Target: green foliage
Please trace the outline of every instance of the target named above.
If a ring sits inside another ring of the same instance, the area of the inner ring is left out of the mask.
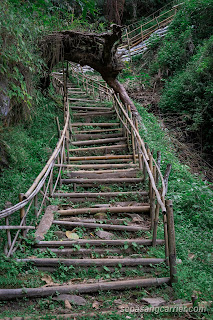
[[[160,105],[161,109],[165,112],[177,112],[183,114],[185,117],[185,123],[188,131],[201,134],[201,138],[204,145],[204,151],[211,151],[213,130],[213,111],[212,107],[213,99],[212,73],[213,67],[213,60],[212,56],[213,46],[213,36],[207,41],[204,44],[200,49],[197,54],[192,57],[186,67],[175,75],[171,80],[167,82],[164,92],[161,98]]]

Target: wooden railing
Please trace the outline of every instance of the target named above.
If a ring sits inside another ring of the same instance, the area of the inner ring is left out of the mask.
[[[136,46],[140,43],[149,38],[153,32],[162,28],[168,25],[173,19],[177,12],[180,8],[182,5],[182,3],[178,3],[180,4],[175,5],[170,9],[166,11],[162,12],[164,10],[158,11],[159,15],[150,16],[150,20],[149,18],[145,23],[141,24],[135,28],[133,28],[133,25],[129,26],[126,27],[123,31],[122,42],[124,43],[118,48],[122,49],[124,48],[130,51],[130,49]]]
[[[59,130],[60,136],[56,147],[50,158],[27,192],[19,194],[19,203],[0,212],[0,220],[5,219],[5,225],[1,220],[0,230],[6,230],[7,236],[7,244],[5,244],[5,253],[7,257],[10,257],[15,251],[18,245],[30,229],[35,229],[33,222],[37,220],[42,211],[46,206],[55,191],[61,180],[61,166],[57,166],[56,164],[61,164],[69,160],[69,150],[68,146],[69,140],[70,128],[69,124],[70,118],[69,107],[66,94],[66,87],[62,81],[52,74],[52,83],[58,93],[64,96],[64,127],[62,131]],[[18,217],[17,212],[19,212],[20,220],[19,224],[17,223]],[[15,221],[16,225],[13,225]],[[13,232],[15,230],[15,235]]]
[[[139,169],[143,172],[144,177],[148,178],[150,204],[150,211],[152,235],[152,242],[153,246],[156,246],[157,232],[158,224],[160,216],[159,214],[161,208],[164,227],[165,249],[165,254],[167,263],[170,264],[170,269],[174,270],[175,259],[169,258],[171,254],[174,255],[175,249],[173,243],[175,243],[174,236],[173,214],[172,207],[172,203],[170,200],[166,201],[165,198],[167,191],[168,179],[171,168],[170,163],[167,167],[165,175],[162,174],[160,168],[161,156],[160,152],[157,152],[157,160],[154,159],[153,154],[148,146],[144,141],[139,133],[139,124],[136,115],[131,111],[130,107],[123,104],[118,95],[116,95],[112,89],[96,80],[86,75],[73,63],[69,63],[71,75],[78,83],[82,85],[87,93],[92,95],[96,99],[101,101],[105,99],[111,102],[127,138],[127,142],[128,146],[131,150],[133,157],[133,162],[138,164]],[[167,224],[167,218],[170,224]]]

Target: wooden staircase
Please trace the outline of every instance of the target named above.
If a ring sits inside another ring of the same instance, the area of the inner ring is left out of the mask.
[[[54,166],[61,171],[58,190],[52,190],[51,198],[57,200],[57,205],[48,205],[35,234],[37,240],[33,246],[34,253],[32,257],[25,256],[17,261],[30,263],[40,269],[51,272],[61,265],[74,267],[76,271],[80,273],[82,268],[97,268],[99,274],[109,274],[107,281],[91,279],[80,281],[74,285],[63,285],[44,288],[6,289],[5,296],[9,299],[16,297],[33,297],[75,292],[81,293],[96,292],[103,290],[123,290],[167,284],[171,284],[173,274],[168,272],[168,262],[169,254],[164,258],[160,255],[151,253],[153,246],[164,246],[167,251],[167,239],[156,239],[159,216],[159,205],[154,206],[155,217],[152,216],[153,208],[153,193],[144,171],[141,167],[141,161],[140,154],[135,152],[136,148],[131,140],[132,136],[119,120],[117,113],[110,103],[93,99],[85,92],[82,97],[83,89],[69,80],[66,87],[71,117],[70,128],[72,135],[66,137],[64,153]],[[120,268],[121,279],[109,276],[116,268]],[[54,76],[62,83],[64,78],[62,74],[58,73]],[[135,276],[128,276],[128,269],[135,270]],[[43,258],[36,257],[45,252],[47,257]],[[52,238],[45,239],[45,234],[52,234]],[[67,231],[71,231],[72,240],[67,235]],[[49,252],[54,253],[54,257],[48,257]],[[3,292],[0,288],[0,299]]]

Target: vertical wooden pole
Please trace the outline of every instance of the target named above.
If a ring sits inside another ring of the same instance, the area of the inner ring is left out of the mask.
[[[136,163],[136,159],[135,146],[135,142],[134,133],[132,127],[131,128],[131,136],[132,144],[133,158],[133,162]],[[130,107],[128,104],[128,109],[130,118],[132,121],[132,112]]]
[[[8,245],[8,249],[10,249],[12,243],[11,239],[11,235],[10,230],[7,230],[7,235]],[[9,226],[9,218],[7,217],[6,216],[5,221],[6,226]]]
[[[139,167],[142,171],[143,169],[143,164],[141,152],[140,145],[138,148],[138,155]],[[138,121],[139,120],[135,119],[135,126],[137,131],[139,132]]]
[[[175,282],[178,280],[175,278],[176,272],[176,254],[175,235],[174,223],[173,210],[172,200],[167,200],[166,203],[167,214],[168,234],[169,253],[169,261],[170,271],[171,283]]]
[[[34,212],[36,219],[38,216],[38,195],[36,194],[34,198]]]
[[[158,202],[157,202],[155,210],[154,226],[153,227],[153,235],[152,246],[155,247],[156,245],[157,234],[157,230],[159,218],[160,206]]]
[[[21,208],[20,211],[20,220],[22,220],[25,214],[25,208]],[[19,195],[19,202],[22,202],[24,197],[24,195],[25,194],[21,193]],[[22,235],[24,238],[25,234],[25,232],[23,229],[22,231]],[[25,226],[26,221],[24,218],[23,226]]]
[[[163,214],[164,233],[165,245],[165,254],[166,264],[169,265],[169,252],[168,237],[167,221],[167,216],[165,211]]]
[[[149,178],[149,190],[150,206],[150,213],[151,225],[151,229],[153,229],[154,221],[155,204],[154,201],[154,190],[153,190],[151,181]],[[148,152],[149,158],[149,167],[152,174],[153,174],[153,161],[151,152],[150,151]]]
[[[132,59],[130,49],[130,43],[127,29],[126,28],[126,32],[128,47],[128,53],[130,61],[132,62]]]

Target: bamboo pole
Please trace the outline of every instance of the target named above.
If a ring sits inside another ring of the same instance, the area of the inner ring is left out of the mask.
[[[34,198],[34,214],[37,219],[38,217],[38,195],[36,194]]]
[[[131,129],[131,134],[132,146],[133,158],[133,162],[136,163],[136,156],[135,149],[135,145],[134,134],[132,126]],[[132,114],[130,106],[128,104],[128,109],[130,117],[131,122],[132,120]]]
[[[88,283],[67,285],[63,286],[41,287],[36,288],[4,289],[0,289],[0,300],[8,300],[17,298],[30,297],[41,297],[55,295],[57,291],[57,293],[61,294],[80,293],[97,292],[101,291],[118,290],[125,290],[128,288],[135,288],[155,286],[159,286],[165,283],[169,284],[170,278],[168,277],[164,278],[150,278],[146,279],[126,280],[121,280],[105,282],[94,283],[90,284]]]
[[[175,276],[176,276],[176,254],[175,235],[174,222],[173,211],[173,207],[171,199],[166,201],[167,215],[167,219],[168,235],[169,253],[169,261],[170,271],[171,283],[176,282],[177,280]]]
[[[8,244],[7,242],[8,245],[9,250],[10,248],[12,243],[11,238],[11,234],[9,229],[7,229],[7,238]],[[5,223],[8,228],[9,226],[9,219],[7,216],[5,219]]]
[[[133,207],[134,206],[118,207],[113,207],[93,208],[89,208],[69,209],[64,209],[58,210],[58,213],[63,216],[70,215],[87,214],[106,213],[110,212],[111,213],[134,213],[149,212],[150,208],[150,207],[148,204],[143,206],[139,206]]]
[[[117,225],[109,224],[91,223],[81,222],[79,221],[75,222],[56,220],[55,221],[54,219],[53,224],[64,226],[70,229],[70,228],[73,229],[73,227],[83,227],[91,229],[101,228],[107,230],[112,230],[129,231],[133,232],[142,231],[146,231],[150,229],[148,228],[137,226]]]

